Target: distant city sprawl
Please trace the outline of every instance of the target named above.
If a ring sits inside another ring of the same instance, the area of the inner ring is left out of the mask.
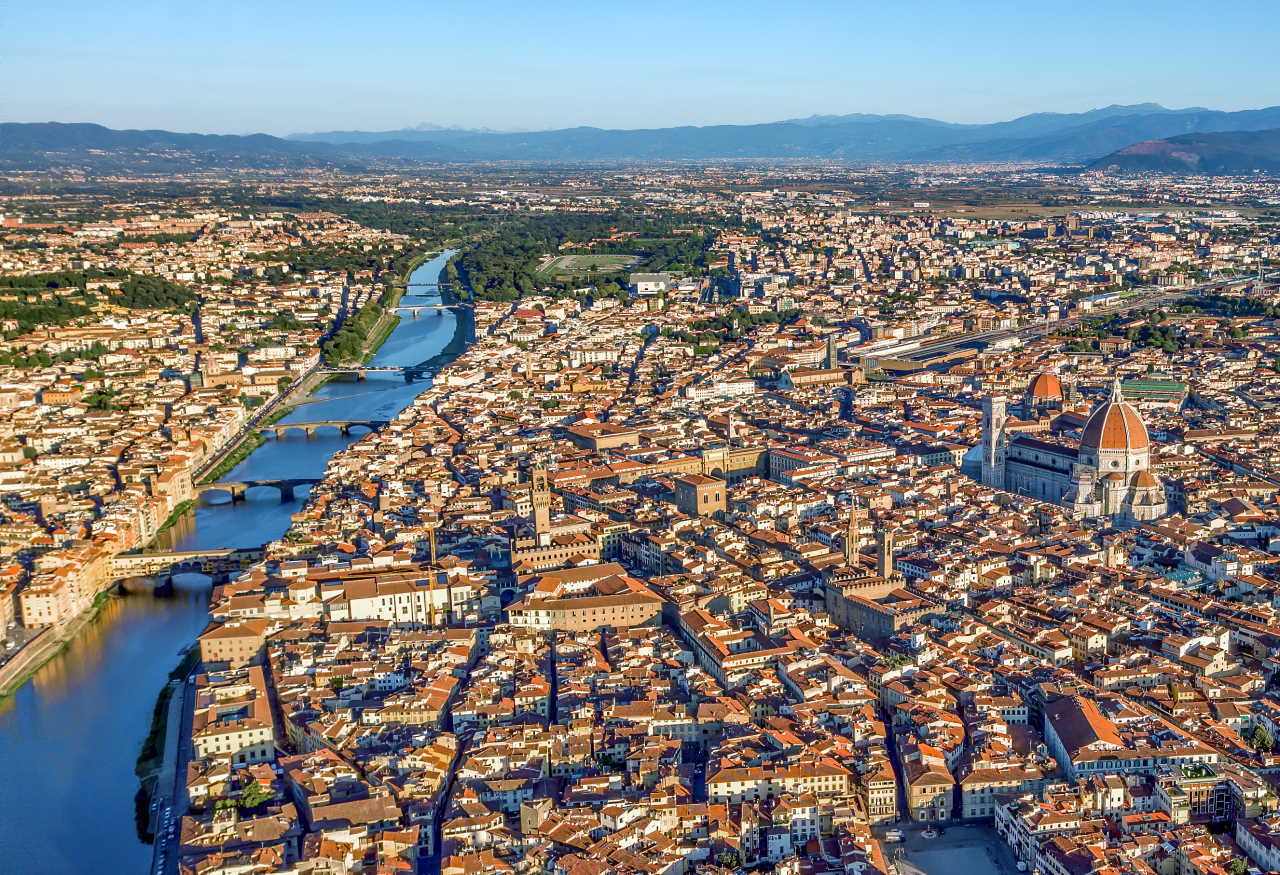
[[[163,693],[142,749],[100,753],[139,760],[138,832],[155,845],[154,871],[211,875],[414,872],[603,875],[776,871],[792,875],[878,872],[1219,873],[1280,871],[1280,182],[1264,174],[1220,178],[956,165],[857,169],[835,163],[714,163],[611,167],[456,165],[390,171],[294,169],[75,178],[31,170],[0,177],[0,606],[0,693],[18,688],[112,598],[151,598],[185,573],[210,580],[209,623]],[[213,490],[239,501],[264,486],[291,507],[278,535],[242,525],[234,543],[177,551],[162,536]],[[351,437],[314,476],[235,468],[287,429]],[[373,358],[411,320],[448,320],[452,338],[413,360]],[[387,404],[302,417],[327,380],[354,380]]]

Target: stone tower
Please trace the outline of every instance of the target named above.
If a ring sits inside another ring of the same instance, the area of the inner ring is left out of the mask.
[[[851,505],[844,541],[844,556],[846,564],[852,565],[860,554],[861,542],[860,544],[861,509],[855,498]]]
[[[550,527],[551,494],[548,484],[546,469],[540,466],[533,469],[531,473],[530,486],[529,490],[534,531],[540,544],[545,543],[549,535]]]
[[[1006,399],[1002,396],[986,396],[982,402],[982,484],[1001,489],[1005,488],[1004,453],[1006,419]]]
[[[894,541],[892,533],[882,525],[876,532],[876,560],[877,576],[887,579],[894,574]]]

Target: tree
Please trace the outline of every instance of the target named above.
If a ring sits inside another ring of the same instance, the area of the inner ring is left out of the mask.
[[[119,390],[107,387],[99,389],[84,397],[83,401],[88,409],[102,411],[119,409],[116,398],[119,394]]]
[[[1260,723],[1255,725],[1251,731],[1249,738],[1249,742],[1255,751],[1261,754],[1269,754],[1272,750],[1274,746],[1274,741],[1270,733],[1265,726]]]
[[[1227,871],[1232,875],[1243,875],[1249,870],[1249,865],[1246,860],[1237,857],[1231,860],[1227,866]]]
[[[255,781],[241,792],[238,802],[238,807],[243,810],[252,810],[275,798],[275,793],[270,789]]]

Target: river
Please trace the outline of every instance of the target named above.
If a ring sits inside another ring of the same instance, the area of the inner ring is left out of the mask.
[[[171,596],[143,594],[109,598],[101,614],[71,645],[0,706],[0,873],[144,873],[150,867],[151,847],[138,840],[134,823],[135,759],[148,732],[154,701],[184,649],[207,624],[208,579],[195,575],[181,575]],[[306,497],[301,488],[292,502],[282,503],[274,488],[250,489],[245,502],[232,505],[226,495],[198,506],[163,536],[159,547],[176,550],[255,546],[281,536]],[[365,382],[329,382],[281,421],[392,419],[430,384],[425,379],[409,384],[396,374],[371,374]],[[308,439],[295,432],[267,442],[224,477],[231,480],[321,476],[330,457],[356,439],[327,429]],[[427,311],[415,319],[407,313],[370,362],[374,365],[413,365],[462,349],[454,339],[461,319],[463,336],[471,331],[469,312]],[[410,283],[435,282],[451,252],[446,252],[415,269]],[[410,287],[404,303],[439,303],[437,290]]]

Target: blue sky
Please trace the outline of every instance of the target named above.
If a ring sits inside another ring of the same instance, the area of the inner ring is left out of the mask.
[[[1280,4],[1274,0],[1019,2],[897,0],[829,2],[654,0],[643,2],[413,2],[409,0],[158,2],[154,0],[9,0],[0,12],[5,46],[0,121],[94,121],[114,127],[152,127],[186,131],[283,133],[340,128],[387,129],[430,123],[476,127],[540,129],[584,124],[609,127],[761,122],[820,113],[904,113],[964,122],[997,121],[1036,111],[1077,111],[1115,103],[1157,102],[1167,105],[1238,109],[1280,104],[1280,68],[1274,40],[1280,29]]]

